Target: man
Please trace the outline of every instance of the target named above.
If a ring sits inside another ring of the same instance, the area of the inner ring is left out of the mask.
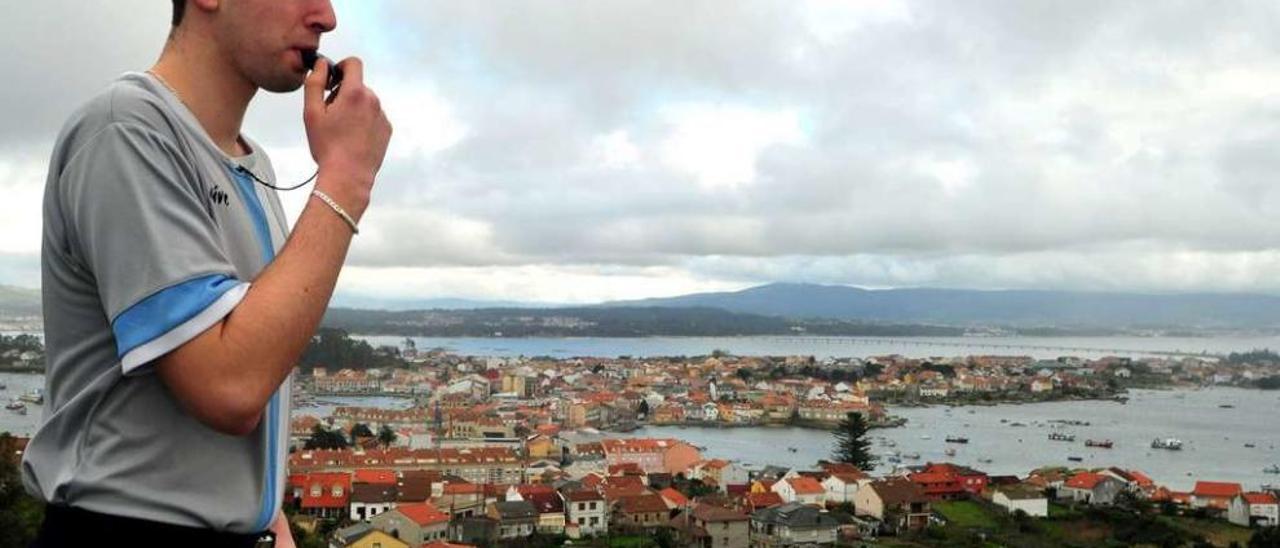
[[[127,73],[70,117],[54,148],[44,201],[42,285],[48,365],[44,420],[26,450],[22,467],[25,488],[49,504],[36,546],[78,546],[117,539],[135,545],[192,546],[252,546],[270,530],[282,546],[293,545],[281,512],[288,433],[290,373],[320,321],[386,151],[391,129],[374,93],[364,85],[361,62],[353,57],[339,64],[345,74],[338,96],[326,103],[324,61],[305,67],[303,51],[317,49],[322,34],[337,27],[329,0],[174,0],[173,28],[159,59],[148,73]],[[305,84],[303,121],[312,155],[319,167],[314,191],[290,235],[272,183],[274,172],[264,151],[239,132],[247,106],[259,88],[274,92],[292,92]]]

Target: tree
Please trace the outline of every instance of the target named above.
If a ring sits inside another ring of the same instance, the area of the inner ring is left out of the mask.
[[[35,537],[43,518],[44,504],[26,493],[21,481],[18,467],[10,459],[13,440],[9,433],[0,433],[0,449],[5,450],[0,456],[0,546],[27,546]]]
[[[315,449],[342,449],[348,447],[350,444],[344,435],[339,431],[331,431],[317,424],[313,428],[310,436],[304,445],[304,449],[310,450]]]
[[[1272,526],[1259,529],[1251,536],[1248,544],[1249,548],[1280,548],[1280,527]]]
[[[837,462],[852,464],[863,470],[873,469],[878,459],[871,452],[871,442],[867,439],[868,425],[862,414],[857,412],[849,412],[834,433],[836,440],[836,449],[832,458]]]
[[[352,440],[360,438],[365,438],[374,437],[374,433],[366,423],[357,423],[350,429],[350,436]]]
[[[750,382],[752,378],[752,370],[748,368],[744,367],[739,367],[736,372],[736,376],[745,382]]]
[[[377,437],[380,444],[385,448],[386,448],[393,444],[397,440],[398,436],[394,430],[388,425],[384,424],[379,430]]]
[[[637,414],[642,417],[647,419],[651,411],[650,407],[647,401],[642,398],[637,408]]]

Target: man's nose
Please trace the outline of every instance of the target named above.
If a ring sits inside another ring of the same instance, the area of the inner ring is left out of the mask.
[[[336,29],[337,23],[336,14],[330,0],[318,0],[313,2],[313,6],[306,16],[306,24],[308,28],[318,33],[325,33]]]

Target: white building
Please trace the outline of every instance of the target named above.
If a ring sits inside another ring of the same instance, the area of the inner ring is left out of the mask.
[[[1269,493],[1257,492],[1250,492],[1237,495],[1231,499],[1228,509],[1228,520],[1236,525],[1264,527],[1280,525],[1280,504],[1275,496]]]
[[[608,512],[604,497],[599,493],[593,490],[581,490],[562,494],[566,513],[565,530],[570,537],[578,538],[603,534],[608,531]]]
[[[1011,513],[1020,510],[1032,517],[1048,517],[1048,499],[1042,493],[1032,489],[1013,487],[1015,488],[1001,488],[996,490],[992,498],[993,503],[1004,508]]]
[[[772,486],[771,490],[777,493],[786,502],[797,502],[803,504],[819,506],[823,505],[826,492],[823,486],[815,478],[799,476],[784,479],[777,482]]]
[[[829,476],[821,482],[825,492],[825,497],[827,501],[834,503],[853,502],[855,494],[862,482],[868,481],[866,474],[848,473],[836,473]]]

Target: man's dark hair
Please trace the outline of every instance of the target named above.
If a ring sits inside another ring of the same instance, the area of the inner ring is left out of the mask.
[[[186,0],[172,0],[173,10],[171,25],[175,27],[180,24],[185,10]]]

